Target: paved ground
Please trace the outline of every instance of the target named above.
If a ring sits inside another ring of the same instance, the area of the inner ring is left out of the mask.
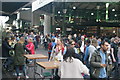
[[[9,72],[10,71],[7,71],[3,69],[2,70],[2,77],[3,79],[2,80],[8,79],[11,80],[16,80],[15,71],[14,70]],[[48,56],[47,52],[48,51],[44,49],[43,46],[44,45],[40,45],[38,49],[36,49],[36,54],[43,54],[47,56]],[[27,76],[28,74],[29,78],[33,79],[31,78],[34,78],[34,67],[29,67],[27,66]],[[37,65],[37,73],[41,73],[41,67]],[[49,61],[46,59],[37,59],[37,61]],[[50,72],[50,70],[44,70],[44,72]],[[40,76],[38,75],[35,76],[36,78],[40,78]],[[32,62],[31,64],[27,64],[30,65],[32,66],[33,64]],[[23,74],[21,74],[21,77],[23,77]],[[21,73],[22,73],[22,72],[21,71]],[[29,79],[28,78],[28,80],[29,80]]]

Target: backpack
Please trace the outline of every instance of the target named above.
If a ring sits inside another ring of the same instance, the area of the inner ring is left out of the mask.
[[[48,45],[48,49],[51,50],[52,50],[52,43],[49,43]]]
[[[50,44],[49,42],[48,49],[50,51],[47,51],[51,53],[53,48],[53,46],[57,45],[56,44],[52,42]]]

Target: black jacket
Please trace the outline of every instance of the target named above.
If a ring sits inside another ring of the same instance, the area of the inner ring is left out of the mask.
[[[12,48],[8,43],[9,42],[3,41],[2,46],[2,56],[5,57],[10,57],[9,52]]]

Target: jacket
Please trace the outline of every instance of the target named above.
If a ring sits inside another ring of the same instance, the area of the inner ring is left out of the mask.
[[[30,50],[31,55],[32,54],[35,54],[35,48],[33,43],[31,42],[29,42],[26,46],[28,50]]]
[[[9,44],[8,42],[4,41],[3,40],[2,47],[2,56],[5,57],[10,57],[9,52],[12,48]]]
[[[99,51],[95,50],[91,57],[90,64],[91,69],[90,72],[91,76],[95,78],[99,78],[100,70],[100,69],[104,67],[101,66],[101,60],[102,60],[99,50],[97,50]],[[108,64],[108,57],[106,53],[106,64]]]
[[[17,43],[15,46],[15,50],[14,61],[14,65],[24,65],[25,64],[25,60],[24,55],[25,54],[24,45],[20,43]]]

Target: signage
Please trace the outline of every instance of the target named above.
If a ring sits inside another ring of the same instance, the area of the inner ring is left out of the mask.
[[[55,1],[53,0],[37,0],[33,2],[32,5],[32,12],[48,4],[51,2]]]

